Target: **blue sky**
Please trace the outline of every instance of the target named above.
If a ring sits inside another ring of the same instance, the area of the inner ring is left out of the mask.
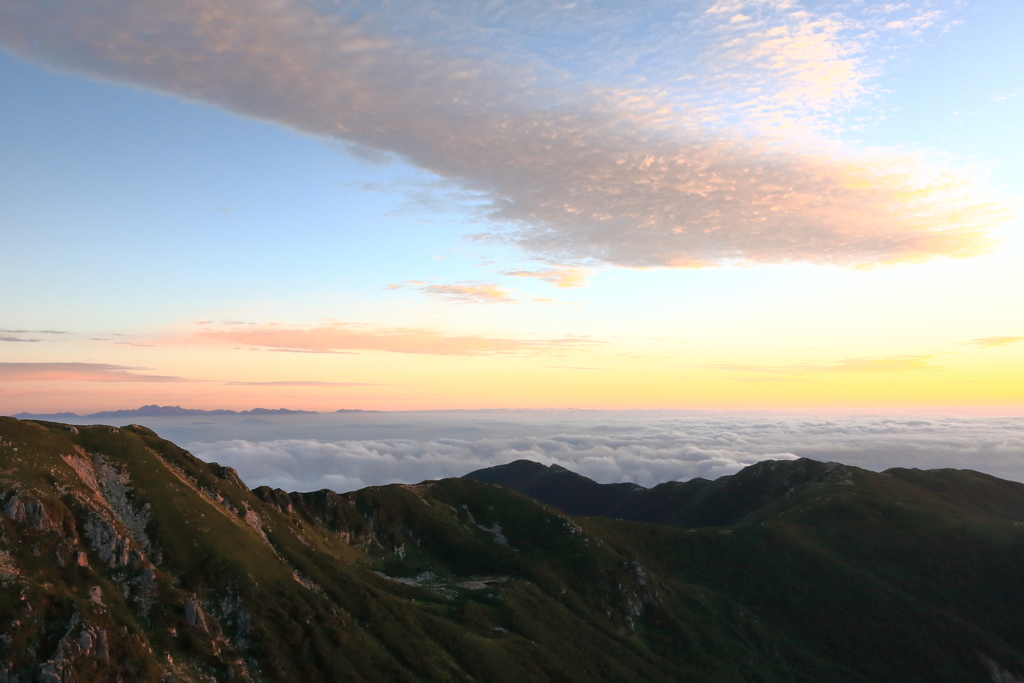
[[[645,3],[624,11],[617,3],[448,3],[340,4],[209,1],[60,3],[46,14],[25,0],[0,0],[0,78],[5,95],[0,114],[0,280],[5,297],[0,316],[0,410],[97,410],[150,401],[239,408],[275,404],[309,408],[602,407],[1020,406],[1024,401],[1024,324],[1014,302],[1024,288],[1019,200],[1024,183],[1021,136],[1024,7],[1014,2],[819,3],[771,2]]]

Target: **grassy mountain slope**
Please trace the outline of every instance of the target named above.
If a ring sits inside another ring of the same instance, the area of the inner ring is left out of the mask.
[[[464,479],[370,488],[349,494],[247,489],[231,469],[205,463],[142,427],[78,427],[0,417],[0,681],[223,681],[986,681],[1024,671],[1024,628],[1011,609],[1023,598],[1019,577],[1024,528],[1014,519],[956,505],[956,487],[922,486],[912,480],[803,461],[738,474],[739,487],[708,488],[703,505],[681,506],[680,520],[702,507],[732,525],[692,529],[596,517],[572,519],[559,510],[500,486]],[[671,512],[670,496],[651,509]]]

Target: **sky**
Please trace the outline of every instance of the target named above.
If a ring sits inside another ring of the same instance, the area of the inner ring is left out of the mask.
[[[755,410],[896,413],[918,410],[985,416],[1024,414],[1024,225],[1020,213],[1024,186],[1024,5],[1016,0],[881,3],[714,0],[613,2],[348,0],[0,0],[0,413],[92,412],[157,404],[192,408],[419,411],[461,409]]]

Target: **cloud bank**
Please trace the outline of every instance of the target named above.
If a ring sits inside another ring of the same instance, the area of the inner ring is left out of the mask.
[[[804,146],[795,138],[758,137],[765,129],[786,135],[851,104],[866,91],[871,72],[863,52],[873,27],[828,13],[818,16],[789,1],[699,3],[683,11],[649,1],[627,13],[615,4],[501,3],[452,10],[444,3],[404,1],[388,4],[273,0],[1,0],[0,44],[19,56],[59,68],[150,88],[379,152],[392,153],[478,195],[480,215],[494,225],[480,237],[507,241],[548,262],[643,267],[694,267],[725,264],[803,262],[849,266],[975,255],[991,247],[987,231],[1008,217],[1007,205],[980,192],[965,176],[907,155],[877,151],[855,153],[833,146]],[[921,30],[913,15],[890,16],[900,5],[878,22],[878,30]]]
[[[255,443],[241,440],[189,445],[189,449],[199,457],[236,467],[249,485],[268,485],[289,490],[315,490],[327,488],[343,492],[374,485],[399,482],[416,483],[423,480],[462,475],[479,468],[525,459],[551,464],[557,463],[597,480],[634,481],[651,485],[663,481],[701,476],[712,479],[738,470],[765,458],[790,459],[797,457],[787,453],[755,454],[721,448],[702,448],[670,438],[616,438],[604,436],[563,435],[550,438],[525,437],[500,439],[420,441],[407,440],[324,442],[309,440],[280,440]]]
[[[440,413],[421,423],[400,413],[381,414],[381,434],[403,430],[403,438],[326,439],[280,438],[255,441],[237,438],[187,444],[198,457],[236,467],[249,486],[268,485],[296,491],[329,488],[340,491],[397,482],[407,483],[466,474],[472,470],[522,459],[561,465],[603,483],[631,481],[648,487],[664,481],[697,477],[716,478],[761,460],[802,457],[841,462],[877,471],[897,466],[925,468],[951,467],[973,469],[1024,482],[1024,418],[845,418],[655,417],[639,417],[624,413],[604,413],[591,416],[565,416],[486,414],[456,416]],[[359,428],[374,432],[369,417],[359,417]],[[458,434],[458,438],[437,437],[437,430]],[[280,427],[265,427],[265,435]]]

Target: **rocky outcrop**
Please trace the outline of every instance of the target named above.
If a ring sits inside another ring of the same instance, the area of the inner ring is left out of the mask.
[[[48,660],[39,664],[37,668],[37,679],[39,683],[69,683],[76,680],[75,670],[90,661],[95,665],[105,666],[109,664],[110,656],[110,648],[108,634],[106,630],[81,626],[78,614],[72,616],[67,631]]]
[[[20,574],[16,563],[10,552],[4,551],[0,551],[0,580],[12,578]]]
[[[248,490],[246,486],[234,468],[226,466],[218,466],[217,473],[218,476],[231,484],[244,490]]]
[[[246,524],[262,537],[263,540],[269,542],[263,527],[262,519],[259,514],[254,511],[247,503],[243,503],[244,513],[244,519]]]
[[[153,544],[145,531],[150,521],[150,504],[135,505],[131,499],[130,476],[126,471],[115,469],[102,454],[94,454],[90,457],[81,450],[75,454],[63,456],[64,461],[70,465],[93,495],[93,506],[97,514],[91,533],[93,538],[101,538],[105,547],[112,536],[123,537],[125,542],[133,545],[140,557],[153,554]],[[113,520],[125,531],[122,535],[115,527]],[[97,527],[107,526],[106,533],[97,532]]]
[[[983,654],[979,654],[980,658],[991,676],[993,683],[1024,683],[1021,679],[1015,676],[1001,666],[993,659]]]
[[[4,508],[4,512],[11,520],[22,523],[27,522],[38,531],[51,532],[59,532],[60,528],[48,512],[41,500],[27,497],[17,491],[7,502]]]
[[[132,563],[133,557],[138,561],[142,559],[139,553],[133,553],[133,545],[130,539],[120,534],[114,525],[99,515],[93,515],[88,518],[83,526],[83,532],[90,545],[99,558],[111,568],[129,567]]]
[[[185,618],[187,623],[191,626],[207,634],[210,630],[207,622],[206,617],[199,601],[195,595],[190,595],[184,606]]]

